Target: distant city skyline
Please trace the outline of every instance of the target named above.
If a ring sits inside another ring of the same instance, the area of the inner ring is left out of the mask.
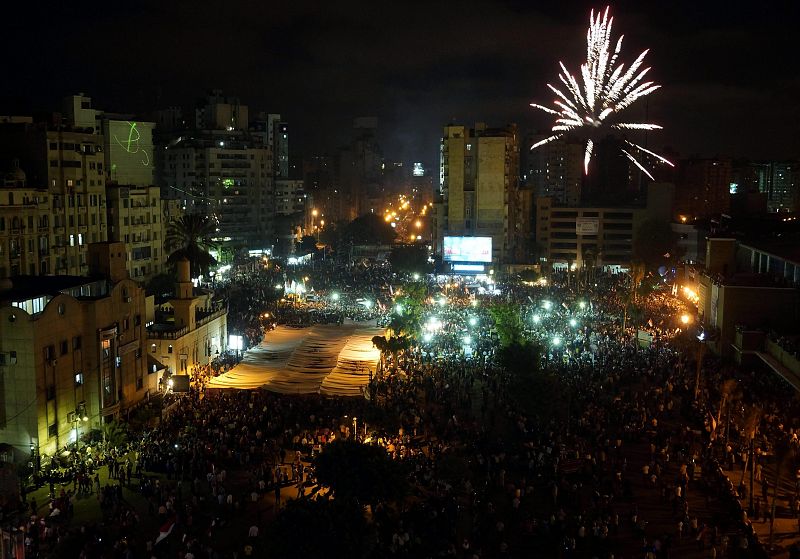
[[[347,139],[354,117],[369,115],[379,118],[378,138],[388,160],[422,161],[427,169],[436,169],[442,126],[480,121],[499,126],[515,121],[522,132],[549,129],[549,119],[530,110],[529,102],[547,97],[546,82],[555,79],[558,59],[575,68],[584,56],[586,19],[591,8],[602,9],[606,4],[534,5],[522,1],[445,3],[415,7],[389,2],[322,4],[302,2],[276,8],[233,1],[221,15],[214,3],[146,2],[111,6],[86,11],[65,5],[51,6],[46,16],[20,13],[18,19],[35,23],[11,26],[0,40],[5,42],[7,86],[0,96],[0,114],[25,114],[58,109],[62,96],[85,92],[101,110],[140,112],[190,103],[213,87],[237,97],[257,111],[279,112],[292,126],[293,150],[307,156],[332,151]],[[651,76],[665,87],[641,108],[650,120],[668,125],[651,146],[671,149],[685,157],[724,155],[775,160],[796,158],[800,152],[798,136],[800,78],[794,70],[794,43],[787,22],[795,21],[797,8],[784,6],[739,9],[732,3],[708,2],[698,5],[682,1],[653,6],[624,1],[612,4],[612,10],[631,52],[650,47]]]

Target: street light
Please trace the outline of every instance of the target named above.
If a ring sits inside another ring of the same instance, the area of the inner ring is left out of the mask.
[[[535,324],[539,324],[541,320],[541,319],[540,315],[536,314],[534,314],[532,318],[532,319]]]
[[[687,325],[691,322],[691,317],[687,314],[682,314],[680,318],[682,324]]]
[[[475,326],[477,323],[478,322],[476,317],[470,317],[468,322],[470,326]]]
[[[557,336],[556,336],[552,338],[552,343],[554,347],[557,347],[561,345],[561,338]]]
[[[584,301],[580,301],[579,304],[580,309],[582,309],[582,310],[586,308],[586,302]]]
[[[575,327],[577,326],[577,322],[576,319],[573,318],[569,320],[569,325],[574,328]]]
[[[552,306],[552,304],[550,301],[546,300],[543,303],[543,307],[547,310],[551,310]]]
[[[336,301],[338,301],[340,296],[339,295],[337,292],[335,292],[331,294],[331,300]]]

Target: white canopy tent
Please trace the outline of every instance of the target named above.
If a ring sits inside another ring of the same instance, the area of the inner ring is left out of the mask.
[[[365,323],[348,322],[341,325],[318,325],[308,328],[296,328],[281,326],[267,334],[261,344],[245,353],[243,360],[232,369],[209,382],[207,389],[249,389],[262,388],[275,392],[287,394],[323,393],[329,395],[355,396],[362,394],[362,388],[368,383],[370,371],[374,372],[381,353],[372,344],[372,337],[384,334],[384,330]]]

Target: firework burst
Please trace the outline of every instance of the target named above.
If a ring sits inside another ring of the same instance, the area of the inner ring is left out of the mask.
[[[663,127],[653,123],[627,122],[620,120],[620,113],[639,99],[662,87],[652,81],[644,81],[651,67],[641,68],[648,50],[643,51],[629,67],[618,61],[622,45],[623,35],[618,38],[612,49],[611,33],[613,18],[609,18],[609,7],[604,12],[595,14],[592,9],[587,37],[587,61],[581,66],[579,80],[559,61],[561,72],[558,77],[563,85],[563,90],[548,83],[548,87],[556,96],[552,108],[531,102],[531,106],[557,117],[552,128],[554,134],[534,144],[533,149],[560,138],[570,132],[581,133],[588,137],[584,154],[584,169],[587,174],[595,143],[592,139],[611,130],[658,130]],[[636,158],[631,152],[645,153],[668,165],[673,166],[667,159],[633,142],[625,140],[628,149],[620,150],[627,158],[652,179],[652,175]]]

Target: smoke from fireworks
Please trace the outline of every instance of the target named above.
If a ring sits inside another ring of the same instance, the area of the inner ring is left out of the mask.
[[[555,109],[531,102],[531,106],[557,117],[552,128],[554,134],[534,144],[533,149],[560,138],[570,132],[583,132],[594,137],[609,130],[660,130],[661,126],[651,123],[616,121],[619,113],[641,98],[662,87],[651,81],[643,81],[651,67],[640,69],[648,50],[643,51],[626,70],[624,62],[618,62],[623,36],[618,37],[612,53],[611,27],[614,19],[609,17],[609,7],[605,11],[596,15],[592,9],[587,37],[587,60],[581,67],[580,81],[567,70],[563,63],[559,62],[561,70],[559,78],[565,89],[559,89],[548,83],[548,87],[557,97],[553,102]],[[674,165],[665,158],[633,142],[625,140],[626,144],[639,152],[648,154],[669,165]],[[586,141],[584,156],[584,167],[587,174],[594,147],[594,142],[591,138]],[[649,177],[654,179],[644,166],[626,149],[622,149],[623,154]]]

